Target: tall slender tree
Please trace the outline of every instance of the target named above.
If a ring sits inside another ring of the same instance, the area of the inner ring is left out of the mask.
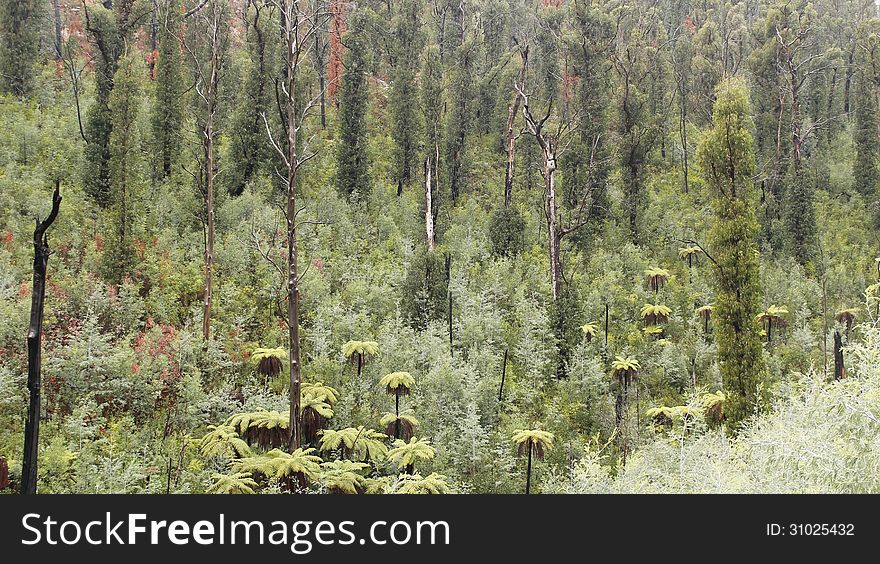
[[[391,101],[393,113],[393,133],[396,149],[397,170],[399,191],[410,182],[417,166],[420,124],[417,99],[418,89],[416,79],[423,41],[423,35],[421,31],[421,16],[422,4],[420,0],[404,0],[395,21],[396,52],[392,77],[392,90]]]
[[[759,407],[766,370],[759,328],[755,315],[760,311],[762,295],[755,241],[757,226],[754,210],[752,177],[755,165],[748,91],[742,82],[728,79],[719,86],[713,114],[713,125],[701,141],[698,150],[698,161],[712,192],[715,220],[709,233],[715,268],[716,297],[713,313],[721,374],[727,397],[724,408],[731,428],[735,429]]]
[[[170,176],[179,154],[181,142],[181,125],[183,121],[183,107],[182,100],[184,88],[181,69],[180,44],[178,40],[179,29],[181,24],[181,8],[179,0],[163,0],[157,7],[157,33],[158,47],[154,70],[156,86],[151,115],[151,120],[154,148],[157,162],[155,168],[155,179],[161,180]]]
[[[218,173],[216,145],[217,132],[216,125],[220,103],[220,80],[225,68],[229,38],[228,5],[220,0],[207,0],[193,15],[187,26],[187,34],[182,44],[191,62],[198,110],[197,117],[199,128],[200,155],[198,159],[200,167],[195,177],[197,187],[203,198],[203,221],[205,233],[202,307],[203,311],[202,335],[204,342],[211,338],[211,317],[213,305],[213,293],[215,226],[215,180]]]
[[[36,0],[10,0],[0,4],[0,83],[5,91],[21,98],[29,94],[33,83],[34,68],[39,54],[39,30],[42,4]]]
[[[339,117],[340,125],[340,141],[337,156],[337,186],[340,193],[349,197],[355,194],[365,195],[369,190],[366,119],[368,100],[368,89],[367,74],[369,66],[368,49],[362,27],[363,21],[355,11],[349,21],[350,28],[344,40],[347,50],[345,54],[341,88]]]

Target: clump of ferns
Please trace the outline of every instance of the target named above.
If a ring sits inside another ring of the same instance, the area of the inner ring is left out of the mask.
[[[234,426],[226,424],[208,426],[209,431],[200,439],[194,441],[197,445],[202,456],[206,458],[215,458],[230,459],[246,457],[253,455],[246,441],[239,437]]]
[[[363,368],[369,358],[379,355],[379,346],[377,342],[373,341],[363,341],[351,340],[342,345],[342,354],[354,364],[357,366],[357,377],[360,378],[362,373]]]
[[[268,386],[269,381],[277,377],[283,371],[283,359],[288,358],[288,353],[282,348],[256,348],[251,355],[251,361],[256,364],[256,373],[262,376],[264,388]]]
[[[661,304],[645,304],[640,311],[640,315],[644,322],[645,326],[660,325],[667,323],[671,314],[671,308]]]
[[[653,267],[643,271],[646,277],[646,281],[650,289],[656,294],[657,294],[662,287],[668,282],[671,277],[671,275],[669,271],[665,269],[657,267]]]
[[[658,342],[662,339],[664,330],[662,326],[654,325],[649,325],[643,329],[644,334]]]
[[[410,474],[400,474],[395,482],[391,486],[389,493],[396,494],[423,494],[438,495],[450,493],[451,489],[448,483],[448,478],[444,475],[433,472],[425,477],[418,473]]]
[[[703,322],[704,334],[709,334],[709,325],[714,307],[711,303],[697,308],[695,311],[702,322]]]
[[[388,451],[388,460],[394,464],[402,473],[415,474],[415,465],[417,461],[430,461],[435,457],[436,451],[428,439],[411,437],[408,442],[398,439],[394,441],[392,449]]]
[[[768,344],[772,344],[772,339],[773,329],[775,326],[779,332],[787,326],[787,322],[784,316],[790,312],[784,307],[780,307],[775,305],[772,305],[756,316],[756,320],[762,325],[765,336],[766,335]]]
[[[324,430],[320,432],[320,441],[319,452],[338,452],[342,458],[354,461],[378,463],[385,459],[389,449],[385,443],[386,435],[374,430],[360,426],[358,427],[351,427],[339,430]]]
[[[321,463],[320,483],[330,494],[362,494],[366,491],[367,485],[364,472],[370,468],[369,464],[347,460],[335,460]]]
[[[283,490],[293,492],[301,491],[320,478],[322,459],[314,454],[315,448],[300,448],[290,453],[276,448],[262,454],[239,459],[232,461],[230,468],[233,473],[248,473],[258,482],[276,481]]]
[[[223,494],[255,494],[259,485],[253,478],[250,472],[238,472],[230,475],[226,474],[215,473],[211,475],[212,484],[206,490],[207,493]]]
[[[702,249],[697,246],[686,246],[678,249],[678,255],[680,259],[686,261],[689,268],[698,263],[699,256],[703,253]]]
[[[289,413],[283,413],[276,411],[259,410],[254,412],[239,413],[228,418],[224,425],[232,427],[250,446],[257,445],[262,449],[279,448],[289,443]]]

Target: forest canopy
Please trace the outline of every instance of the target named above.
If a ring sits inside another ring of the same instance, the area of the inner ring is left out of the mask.
[[[874,0],[361,0],[21,0],[0,5],[0,471],[0,492],[145,493],[877,493],[880,486],[880,10]]]

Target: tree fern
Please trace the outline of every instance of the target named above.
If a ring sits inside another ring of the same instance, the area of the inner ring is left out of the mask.
[[[413,416],[409,414],[403,414],[397,415],[394,413],[387,412],[380,418],[380,425],[385,428],[385,434],[393,438],[399,428],[399,438],[407,442],[414,435],[415,429],[419,424],[419,421]]]
[[[357,494],[363,493],[366,489],[366,482],[364,476],[360,473],[369,468],[368,464],[346,460],[337,460],[330,462],[324,462],[321,466],[321,472],[320,481],[331,493]]]
[[[209,432],[198,441],[199,449],[202,455],[209,458],[217,457],[228,458],[234,458],[250,456],[252,454],[247,442],[239,437],[235,429],[232,425],[208,425]]]
[[[449,493],[450,489],[446,476],[436,473],[432,473],[425,477],[415,472],[415,474],[401,474],[398,478],[393,487],[390,493],[399,494],[444,494]]]
[[[414,437],[407,442],[399,439],[394,441],[394,447],[388,453],[388,459],[401,469],[405,469],[407,473],[412,473],[416,460],[421,460],[425,461],[433,459],[436,453],[435,449],[431,445],[429,440],[425,438],[418,439]]]
[[[383,441],[387,438],[385,434],[360,426],[355,428],[351,427],[340,430],[325,430],[321,432],[319,452],[332,451],[341,448],[344,456],[350,459],[363,461],[370,460],[375,462],[383,460],[387,454],[388,448]]]
[[[258,486],[257,482],[253,479],[250,472],[238,472],[230,475],[215,473],[210,477],[213,481],[212,485],[207,488],[205,492],[220,494],[254,494]]]
[[[277,480],[292,491],[294,483],[302,487],[317,480],[320,475],[320,469],[321,459],[313,454],[314,448],[297,449],[291,454],[275,448],[264,454],[239,459],[232,462],[231,466],[232,472],[245,472],[254,475]]]

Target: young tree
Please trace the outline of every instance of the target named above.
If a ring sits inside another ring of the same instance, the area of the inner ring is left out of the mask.
[[[178,40],[179,28],[181,24],[179,0],[164,0],[158,7],[157,23],[158,55],[155,65],[155,77],[156,85],[152,108],[151,121],[154,147],[157,163],[155,177],[160,181],[171,175],[173,167],[178,157],[181,139],[181,125],[183,121],[183,107],[182,100],[184,88],[182,82],[180,44]]]
[[[421,15],[422,5],[420,0],[404,0],[395,22],[395,34],[397,47],[392,77],[391,105],[393,113],[393,135],[396,147],[396,157],[398,168],[398,190],[410,183],[417,161],[419,133],[418,112],[416,75],[423,44],[423,35],[421,31]]]
[[[86,32],[94,48],[95,70],[95,101],[87,112],[84,135],[86,142],[83,164],[83,185],[86,193],[99,207],[106,208],[112,205],[112,188],[110,184],[110,138],[113,125],[109,106],[110,94],[114,86],[113,78],[127,42],[143,16],[142,9],[152,9],[152,6],[142,7],[133,0],[118,0],[97,5],[83,4]]]
[[[231,194],[240,196],[248,182],[262,167],[270,163],[272,157],[271,146],[265,141],[265,129],[262,115],[275,115],[278,111],[273,111],[272,76],[273,68],[272,59],[276,56],[277,28],[278,23],[271,15],[269,7],[262,1],[248,0],[244,15],[246,34],[247,66],[230,126],[230,143],[228,189]]]
[[[285,201],[284,212],[287,229],[287,265],[283,273],[286,286],[290,373],[289,398],[290,403],[289,420],[290,438],[289,451],[293,453],[301,447],[302,416],[300,407],[302,386],[299,323],[300,319],[299,306],[300,301],[298,263],[299,255],[297,229],[297,196],[298,174],[302,166],[317,153],[300,152],[298,140],[299,131],[315,106],[319,104],[322,93],[305,101],[296,86],[301,74],[301,68],[316,33],[320,32],[329,16],[322,8],[300,0],[268,0],[280,11],[282,24],[282,44],[284,49],[283,70],[283,83],[280,88],[279,105],[284,116],[285,137],[281,145],[274,140],[265,114],[263,119],[269,141],[278,154],[283,163],[282,173],[285,181]]]
[[[624,206],[632,242],[638,244],[641,240],[641,225],[647,202],[645,171],[649,155],[661,135],[661,120],[665,111],[656,111],[660,105],[658,97],[663,95],[661,84],[663,64],[662,58],[664,45],[662,23],[656,20],[652,11],[647,14],[641,13],[639,7],[623,7],[619,17],[621,22],[616,51],[612,53],[612,62],[618,76],[617,115],[617,131],[624,198]]]
[[[60,182],[56,180],[51,211],[42,222],[37,218],[33,238],[34,252],[32,294],[30,316],[27,337],[28,361],[28,376],[27,383],[29,394],[28,418],[25,429],[24,452],[21,476],[21,494],[36,494],[39,440],[41,369],[41,350],[42,328],[48,259],[50,254],[46,232],[56,219],[62,198],[60,194]]]
[[[816,17],[812,5],[805,0],[790,2],[786,0],[768,12],[768,20],[772,21],[782,68],[784,95],[788,98],[790,114],[791,157],[786,185],[784,219],[791,254],[802,264],[806,265],[813,256],[817,232],[812,181],[803,164],[806,138],[815,130],[816,124],[804,130],[802,106],[802,92],[807,81],[822,69],[812,64],[816,60],[813,21]]]
[[[211,338],[211,315],[213,304],[214,246],[215,238],[215,180],[218,173],[215,148],[217,133],[215,126],[220,99],[219,89],[221,74],[225,69],[227,49],[229,40],[228,9],[226,3],[219,0],[207,0],[194,12],[187,26],[187,35],[182,42],[185,51],[190,59],[195,81],[194,86],[199,110],[198,117],[201,155],[197,158],[201,168],[195,176],[196,184],[203,197],[204,207],[203,219],[205,231],[202,335],[204,342]]]
[[[364,195],[369,191],[366,118],[368,103],[368,85],[367,81],[368,63],[368,48],[363,34],[362,21],[355,13],[350,21],[351,28],[344,40],[347,49],[344,60],[340,100],[340,141],[337,156],[337,186],[340,193],[349,197],[355,194]]]
[[[755,317],[760,310],[762,293],[754,240],[757,230],[752,193],[755,160],[752,146],[751,121],[747,89],[741,81],[727,80],[719,86],[713,116],[713,125],[701,141],[698,150],[699,163],[713,194],[713,205],[716,217],[711,229],[711,245],[714,252],[716,294],[713,315],[721,374],[727,397],[725,409],[730,427],[735,429],[754,412],[759,403],[766,372],[759,327]]]
[[[104,255],[106,279],[119,285],[135,264],[135,252],[133,242],[133,227],[139,189],[139,171],[140,137],[137,126],[141,100],[141,91],[139,61],[134,55],[125,55],[120,59],[117,70],[113,77],[114,85],[108,104],[113,125],[109,141],[110,159],[108,163],[112,205],[110,209],[115,233],[108,244]]]
[[[455,64],[449,72],[450,111],[448,117],[445,157],[451,198],[454,203],[457,199],[463,186],[466,164],[465,154],[466,148],[466,139],[472,128],[473,120],[473,93],[472,60],[474,40],[471,38],[461,43],[455,52]]]
[[[877,200],[880,189],[880,126],[877,116],[877,105],[880,82],[880,41],[878,35],[879,20],[873,20],[860,26],[856,52],[857,69],[855,78],[856,86],[855,131],[854,136],[856,156],[853,171],[856,189],[872,204]],[[880,213],[876,217],[880,219]]]
[[[0,7],[0,79],[4,90],[18,97],[24,97],[29,94],[32,86],[34,69],[39,53],[39,28],[42,4],[36,0],[10,0],[2,3]]]

